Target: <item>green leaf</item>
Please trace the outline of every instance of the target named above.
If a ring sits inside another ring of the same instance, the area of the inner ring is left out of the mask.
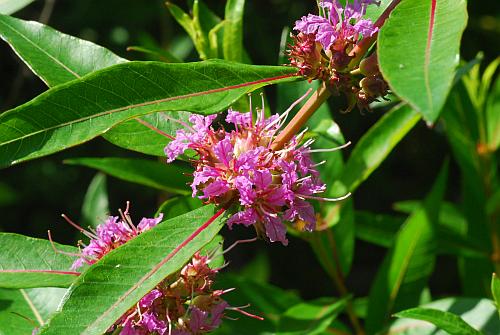
[[[150,230],[141,234],[132,240],[109,253],[83,273],[71,287],[61,311],[55,314],[47,325],[42,330],[40,334],[102,334],[122,315],[148,292],[166,277],[178,271],[186,262],[190,260],[193,254],[213,239],[222,227],[224,220],[218,217],[213,221],[214,206],[206,206],[196,210],[163,222]],[[216,214],[221,216],[222,209]]]
[[[356,237],[366,242],[388,248],[392,245],[398,232],[405,220],[403,217],[391,215],[366,212],[364,211],[355,211]]]
[[[485,259],[488,258],[488,251],[477,241],[458,231],[462,227],[460,223],[465,223],[463,216],[456,217],[457,221],[452,221],[455,217],[448,215],[451,204],[447,203],[443,203],[439,215],[439,225],[436,232],[438,239],[437,253],[442,254],[455,255]],[[356,229],[356,237],[364,241],[380,246],[388,248],[392,245],[398,231],[405,221],[403,217],[392,215],[372,213],[363,211],[356,211],[355,215]],[[407,209],[411,212],[420,206],[420,202],[412,202],[410,211],[410,202],[401,202],[396,204],[399,211],[403,205],[406,206],[404,213]],[[451,225],[454,223],[457,227]]]
[[[431,191],[425,200],[422,206],[415,210],[405,223],[399,232],[377,275],[370,292],[366,327],[369,334],[374,333],[380,330],[387,321],[390,314],[393,310],[399,310],[417,305],[422,291],[425,287],[434,267],[436,247],[435,230],[437,224],[439,207],[445,190],[447,175],[447,163],[445,163]]]
[[[468,239],[478,241],[488,254],[492,254],[492,248],[489,227],[493,222],[488,216],[487,207],[490,195],[483,185],[488,180],[488,189],[498,189],[498,179],[496,175],[497,166],[494,155],[486,159],[479,155],[478,149],[483,145],[484,133],[481,120],[483,111],[478,109],[481,104],[475,100],[479,99],[478,88],[481,84],[478,78],[479,65],[476,65],[468,76],[464,77],[462,82],[456,85],[449,97],[444,108],[442,118],[447,137],[451,147],[454,157],[460,168],[461,176],[461,196],[460,207],[466,219],[467,225],[466,230]],[[459,266],[463,290],[466,295],[473,296],[480,296],[488,294],[490,289],[491,274],[493,270],[492,263],[488,260],[479,260],[475,258],[463,257],[459,259]],[[463,83],[467,82],[467,88]]]
[[[173,122],[165,117],[165,111],[143,116],[139,118],[121,123],[102,135],[106,140],[116,145],[126,149],[160,157],[165,157],[164,149],[170,140],[166,136],[161,134],[175,135],[177,130],[185,128],[179,123]],[[168,112],[169,118],[185,122],[189,122],[188,120],[191,113],[182,112]],[[145,126],[144,122],[156,129],[153,130]]]
[[[494,272],[492,276],[491,289],[492,295],[494,299],[497,309],[500,316],[500,280],[496,274]]]
[[[429,308],[412,308],[395,314],[396,317],[403,318],[407,318],[420,320],[430,322],[449,333],[456,335],[481,335],[482,333],[478,331],[465,322],[462,318],[452,313]]]
[[[165,201],[159,208],[156,213],[155,217],[163,212],[164,218],[171,218],[196,209],[202,206],[202,201],[198,198],[193,198],[190,196],[177,196],[179,197],[172,198]]]
[[[223,49],[224,55],[224,59],[232,61],[241,62],[243,61],[243,20],[245,0],[227,0],[225,9],[224,30]]]
[[[78,272],[70,271],[71,266],[75,258],[55,252],[49,241],[29,237],[10,233],[0,233],[0,287],[5,288],[60,287],[66,287],[76,280],[79,274]],[[58,244],[54,244],[55,248],[63,252],[78,253],[78,248]]]
[[[283,335],[317,335],[326,330],[336,317],[346,306],[347,298],[335,301],[333,298],[320,298],[315,300],[301,303],[291,307],[281,316],[276,334]]]
[[[380,119],[360,140],[354,148],[350,157],[346,164],[339,181],[333,184],[332,189],[337,190],[335,196],[343,195],[349,191],[353,191],[382,163],[392,150],[413,127],[419,121],[420,116],[407,105],[401,104],[395,107]]]
[[[274,83],[296,79],[293,68],[283,67],[253,66],[215,60],[203,62],[179,64],[169,64],[154,62],[130,62],[113,66],[90,74],[79,80],[75,80],[58,86],[39,96],[30,102],[4,113],[0,117],[0,166],[6,166],[50,154],[87,141],[103,133],[113,126],[128,119],[154,112],[169,110],[183,110],[206,114],[215,113],[225,108],[240,97],[252,90]]]
[[[497,78],[493,86],[489,95],[488,95],[486,103],[485,118],[487,130],[487,144],[491,152],[495,151],[499,148],[500,144],[500,113],[498,112],[500,109],[500,78]]]
[[[4,14],[9,15],[14,13],[30,4],[36,0],[0,0],[0,14]]]
[[[235,312],[227,315],[231,317],[239,318],[237,321],[228,320],[222,323],[221,327],[215,333],[219,335],[251,335],[264,334],[268,335],[274,333],[280,317],[284,312],[292,306],[299,304],[301,301],[295,293],[285,291],[279,288],[266,283],[259,283],[254,281],[252,277],[244,276],[237,276],[225,273],[219,275],[215,284],[221,289],[226,289],[234,286],[236,290],[224,296],[231,306],[242,306],[250,304],[246,311],[262,316],[264,320],[259,320],[247,317],[243,317]]]
[[[35,288],[33,289],[22,289],[18,290],[12,289],[0,289],[0,335],[30,335],[35,327],[41,327],[56,310],[63,297],[67,289],[55,288]]]
[[[404,0],[396,7],[382,27],[378,36],[378,56],[381,72],[393,91],[400,97],[421,113],[426,120],[431,123],[437,120],[441,109],[451,88],[459,58],[459,49],[461,36],[465,28],[467,21],[466,0],[433,0],[429,1],[411,0]],[[411,26],[411,31],[407,28]]]
[[[82,207],[82,217],[80,221],[84,227],[90,226],[95,228],[99,224],[103,222],[103,221],[109,213],[109,204],[106,186],[106,176],[101,173],[97,173],[90,184],[85,195]]]
[[[381,0],[379,6],[375,5],[371,5],[367,6],[366,11],[366,12],[363,18],[371,20],[373,22],[375,22],[392,1],[390,0]]]
[[[192,194],[187,184],[191,180],[183,174],[191,172],[191,169],[181,164],[175,163],[167,164],[151,160],[141,159],[110,157],[105,158],[77,158],[66,160],[65,163],[75,165],[80,165],[100,170],[102,172],[123,180],[174,193],[183,195]]]
[[[421,307],[427,309],[437,310],[455,315],[459,317],[464,321],[482,334],[489,335],[497,335],[500,328],[500,319],[491,300],[486,299],[466,298],[459,297],[455,298],[448,298],[439,300],[420,306]],[[428,322],[424,322],[407,319],[398,319],[393,324],[388,332],[395,335],[437,335],[460,334],[456,332],[444,331],[436,328],[436,326]],[[447,319],[443,319],[439,321],[444,321]]]
[[[64,34],[38,22],[25,21],[4,15],[0,15],[0,37],[7,42],[32,71],[50,86],[55,86],[78,78],[97,70],[126,61],[108,50],[93,43]]]
[[[166,3],[167,7],[174,18],[184,29],[190,37],[199,55],[200,59],[204,60],[217,57],[217,49],[211,51],[208,34],[210,30],[220,22],[220,18],[217,17],[202,1],[194,0],[192,6],[192,17],[181,9],[181,8],[169,2]]]

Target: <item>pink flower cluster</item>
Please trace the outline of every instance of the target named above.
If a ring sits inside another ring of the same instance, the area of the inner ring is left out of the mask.
[[[138,304],[125,313],[109,331],[113,333],[119,327],[121,335],[145,335],[149,334],[170,335],[179,335],[202,334],[210,332],[217,328],[222,321],[226,309],[231,308],[227,302],[222,299],[221,295],[231,290],[213,290],[212,285],[218,270],[209,268],[211,257],[202,255],[198,252],[193,256],[192,260],[177,273],[165,279],[140,300]]]
[[[370,36],[378,30],[370,20],[362,19],[366,12],[366,7],[370,4],[379,4],[379,1],[373,0],[362,0],[346,1],[346,5],[342,6],[338,0],[324,0],[319,3],[324,15],[316,15],[310,14],[301,18],[295,25],[294,29],[305,34],[314,34],[316,41],[321,43],[325,51],[332,50],[343,52],[348,44],[356,43],[362,37]]]
[[[236,307],[232,307],[220,296],[232,290],[213,290],[212,285],[219,269],[209,267],[210,262],[217,256],[214,250],[208,255],[203,255],[199,252],[195,253],[189,263],[184,266],[180,271],[167,277],[128,311],[109,329],[107,333],[126,335],[146,335],[151,334],[166,335],[181,335],[202,334],[213,331],[220,325],[227,309],[235,310],[252,317],[259,318]],[[128,205],[125,212],[120,211],[121,217],[110,217],[94,231],[85,230],[64,216],[68,222],[90,238],[89,244],[84,246],[79,257],[74,263],[72,268],[77,269],[85,263],[90,265],[96,262],[112,250],[117,248],[142,233],[156,226],[162,219],[162,214],[153,219],[143,218],[137,226],[133,224],[128,212]]]
[[[132,239],[141,233],[150,229],[163,220],[163,213],[156,218],[151,219],[143,218],[137,226],[133,224],[127,210],[122,216],[121,220],[117,217],[113,216],[109,216],[105,223],[98,225],[95,231],[87,231],[77,226],[77,228],[90,238],[89,245],[84,245],[81,241],[80,244],[84,247],[81,251],[81,256],[72,265],[73,270],[77,269],[85,263],[91,265],[101,258],[106,254],[112,250]],[[76,226],[74,223],[70,222],[72,225]]]
[[[189,119],[192,125],[184,124],[185,129],[178,130],[174,141],[170,142],[165,150],[169,163],[190,148],[196,152],[199,158],[192,161],[195,167],[192,185],[193,197],[197,196],[207,202],[222,205],[228,205],[233,201],[238,202],[239,210],[227,222],[230,228],[233,224],[253,225],[260,236],[266,236],[271,242],[281,241],[285,246],[288,242],[286,236],[286,227],[283,222],[301,220],[305,222],[305,230],[312,231],[315,227],[316,219],[313,206],[306,200],[311,199],[332,200],[314,197],[316,193],[325,192],[325,185],[320,181],[318,171],[310,156],[311,150],[310,146],[314,140],[308,140],[301,144],[305,131],[296,136],[281,149],[276,151],[272,149],[272,144],[293,105],[282,116],[274,115],[266,119],[264,109],[257,110],[257,116],[254,121],[252,112],[242,113],[229,109],[225,121],[235,128],[229,132],[213,124],[216,115],[207,116],[193,115]]]

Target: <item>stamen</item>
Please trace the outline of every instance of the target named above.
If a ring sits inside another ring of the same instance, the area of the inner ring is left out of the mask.
[[[334,202],[344,200],[352,195],[351,194],[350,192],[345,195],[341,197],[337,198],[328,198],[320,197],[305,195],[298,195],[297,197],[303,200],[307,199],[320,200],[318,201]]]
[[[297,142],[300,142],[303,138],[305,135],[305,133],[310,129],[307,127],[301,131],[298,135],[296,135]],[[311,140],[310,138],[308,141]]]
[[[91,233],[75,223],[71,220],[64,214],[60,215],[71,225],[74,227],[86,236],[90,238],[91,239],[98,239],[97,235]]]
[[[309,153],[327,152],[333,152],[347,147],[352,144],[351,143],[350,141],[346,143],[345,144],[338,147],[326,149],[313,149],[306,151]]]
[[[236,311],[246,316],[262,321],[264,320],[264,318],[247,312],[242,309],[243,308],[251,307],[250,306],[250,304],[247,305],[239,307],[228,307],[225,309]]]
[[[254,238],[252,239],[238,240],[236,241],[230,246],[223,251],[222,254],[225,254],[230,251],[239,244],[247,243],[251,243],[257,241],[257,238]]]
[[[311,167],[315,168],[313,167],[317,167],[326,163],[328,161],[324,160],[320,162],[311,166]],[[314,171],[311,169],[310,169],[310,170]]]
[[[50,230],[48,230],[48,238],[52,248],[55,253],[69,256],[74,257],[87,257],[81,254],[80,254],[65,252],[57,249],[53,241]]]

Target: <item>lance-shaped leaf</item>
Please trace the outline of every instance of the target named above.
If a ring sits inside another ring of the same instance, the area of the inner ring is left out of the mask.
[[[420,116],[407,105],[400,104],[383,116],[361,139],[356,145],[343,170],[339,181],[335,182],[331,189],[336,190],[335,196],[339,196],[350,191],[354,191],[360,183],[367,179],[370,174],[381,164],[394,148],[415,125],[420,120]]]
[[[497,334],[500,327],[500,321],[492,301],[488,299],[484,299],[457,297],[452,297],[431,302],[420,307],[427,309],[439,310],[447,314],[450,313],[460,317],[464,321],[482,334],[489,335]],[[416,321],[412,319],[397,319],[391,326],[387,333],[398,335],[408,334],[429,335],[439,335],[458,334],[461,332],[449,331],[444,331],[439,329],[433,324],[423,321]],[[435,320],[438,321],[445,321],[445,319]]]
[[[448,312],[430,308],[413,308],[411,309],[405,310],[395,314],[396,317],[403,318],[408,318],[431,322],[433,324],[451,334],[458,335],[481,335],[481,332],[475,329],[467,323],[458,315]]]
[[[93,168],[120,179],[177,194],[186,195],[191,194],[191,190],[187,184],[190,180],[185,174],[193,171],[185,165],[181,163],[166,164],[151,160],[113,157],[108,157],[106,158],[78,158],[66,160],[65,163]]]
[[[0,233],[0,287],[7,288],[59,287],[67,287],[78,277],[79,273],[70,270],[72,264],[75,258],[55,252],[52,246],[48,240],[43,240],[10,233]],[[70,253],[79,253],[76,247],[54,244],[57,250]]]
[[[466,0],[404,0],[396,7],[382,28],[378,36],[378,55],[381,72],[393,91],[400,97],[421,113],[428,122],[435,122],[451,88],[456,66],[458,66],[460,39],[467,22]]]
[[[447,164],[445,164],[431,191],[424,201],[423,205],[416,209],[404,224],[385,259],[378,273],[371,289],[366,324],[368,333],[374,333],[381,329],[392,311],[410,307],[418,303],[421,292],[425,287],[434,267],[436,247],[435,230],[437,224],[439,207],[444,193],[447,176]]]
[[[131,62],[120,64],[95,72],[84,77],[56,87],[25,104],[0,115],[0,166],[5,166],[50,154],[87,141],[103,133],[113,126],[123,121],[142,115],[159,111],[183,110],[205,114],[215,113],[223,109],[247,92],[266,85],[296,78],[295,70],[288,67],[254,66],[216,60],[202,62],[179,64],[167,64],[155,62]]]
[[[93,43],[64,34],[38,22],[21,20],[5,15],[0,15],[0,37],[7,42],[32,71],[50,86],[55,86],[78,78],[97,70],[127,61],[108,50]]]
[[[226,4],[225,12],[224,31],[223,45],[224,59],[233,61],[242,62],[244,53],[243,46],[243,20],[245,0],[229,0]]]
[[[55,312],[67,289],[57,288],[34,288],[32,289],[0,289],[0,334],[5,335],[27,335],[32,334],[33,329],[43,326],[50,316]]]
[[[214,206],[206,206],[196,210],[166,221],[112,251],[82,274],[70,288],[61,311],[55,314],[46,327],[43,328],[40,334],[102,334],[124,313],[167,276],[179,270],[192,256],[196,251],[200,249],[214,238],[222,227],[224,221],[220,217],[225,210],[220,210],[214,215]]]
[[[497,309],[500,316],[500,280],[496,274],[494,273],[493,272],[491,287],[492,295],[494,299]]]
[[[278,327],[277,335],[314,335],[323,334],[336,317],[345,307],[348,298],[341,299],[336,301],[330,298],[321,298],[314,300],[300,303],[290,308],[281,316]]]
[[[109,202],[106,185],[106,175],[102,173],[97,173],[90,184],[85,195],[82,207],[82,217],[80,221],[84,227],[90,226],[91,227],[97,227],[97,225],[103,222],[109,212]]]

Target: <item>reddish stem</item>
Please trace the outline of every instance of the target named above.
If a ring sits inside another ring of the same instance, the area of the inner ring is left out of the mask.
[[[331,94],[327,88],[324,82],[318,89],[306,102],[295,116],[280,133],[276,139],[272,142],[271,149],[276,151],[282,149],[285,143],[289,142],[293,137],[307,121],[312,115],[328,98]]]
[[[368,50],[375,42],[378,36],[378,31],[371,36],[363,38],[351,51],[350,56],[355,57],[351,61],[349,67],[351,69],[355,68],[359,63]],[[402,0],[393,0],[391,3],[378,18],[374,25],[379,28],[383,25],[390,14],[394,9]]]

